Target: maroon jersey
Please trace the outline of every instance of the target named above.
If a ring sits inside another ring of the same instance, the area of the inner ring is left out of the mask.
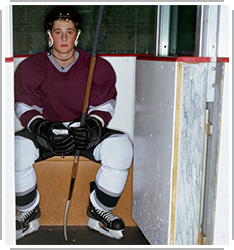
[[[17,69],[15,75],[15,104],[16,114],[23,126],[27,128],[28,123],[36,116],[42,116],[47,120],[53,121],[68,122],[73,120],[81,116],[86,87],[89,69],[89,65],[91,60],[91,54],[78,48],[76,55],[77,59],[69,68],[66,72],[59,69],[60,66],[54,64],[50,58],[52,55],[48,56],[47,51],[42,52],[28,58],[21,63]],[[90,94],[89,104],[88,108],[87,115],[96,115],[102,118],[106,127],[112,117],[117,93],[115,88],[116,76],[112,67],[104,58],[97,57],[93,77]]]

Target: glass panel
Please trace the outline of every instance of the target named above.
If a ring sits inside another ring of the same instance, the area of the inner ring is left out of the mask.
[[[179,11],[178,16],[179,16],[178,20],[177,39],[177,46],[176,50],[178,55],[192,56],[194,54],[195,50],[195,36],[196,24],[197,6],[195,5],[190,5],[192,6],[186,5],[183,5],[179,6]]]
[[[98,53],[116,54],[129,53],[154,53],[155,33],[155,20],[156,6],[152,5],[141,6],[137,5],[109,5],[105,6],[98,48]],[[34,54],[47,49],[47,36],[43,26],[44,19],[51,10],[57,6],[54,5],[15,5],[13,8],[13,28],[14,50],[14,55],[21,55]],[[177,32],[177,46],[175,54],[181,55],[193,55],[195,48],[195,39],[196,17],[197,6],[193,5],[181,5],[179,8],[179,14]],[[72,7],[79,12],[83,20],[83,25],[78,48],[91,52],[92,50],[99,8],[99,5],[77,5]]]
[[[154,53],[154,34],[155,12],[155,6],[134,6],[108,5],[105,6],[98,48],[98,53],[118,54],[119,53]],[[54,5],[15,5],[13,8],[13,28],[14,50],[14,55],[21,55],[34,54],[47,49],[47,36],[43,26],[44,19],[49,12],[56,6]],[[83,22],[82,31],[78,47],[87,51],[91,52],[92,50],[98,14],[99,10],[99,6],[87,5],[77,5],[72,7],[82,16]]]

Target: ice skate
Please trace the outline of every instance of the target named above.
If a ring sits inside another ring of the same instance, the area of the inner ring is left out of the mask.
[[[99,232],[100,233],[111,238],[117,239],[121,239],[123,236],[122,230],[123,231],[125,227],[123,220],[112,212],[105,212],[95,208],[91,203],[90,201],[87,210],[87,216],[89,217],[88,226],[89,228]]]
[[[18,211],[16,215],[16,240],[18,240],[22,238],[27,235],[39,230],[40,225],[38,220],[40,216],[40,210],[38,206],[31,211],[23,212]]]

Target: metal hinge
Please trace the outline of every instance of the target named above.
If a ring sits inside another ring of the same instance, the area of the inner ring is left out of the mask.
[[[213,125],[208,122],[206,124],[206,134],[208,135],[212,135]]]
[[[209,111],[207,108],[206,112],[205,121],[205,131],[206,135],[212,135],[213,125],[210,123],[209,123],[208,119],[209,115]]]
[[[199,233],[198,240],[198,245],[206,245],[206,236],[203,234],[201,228]]]

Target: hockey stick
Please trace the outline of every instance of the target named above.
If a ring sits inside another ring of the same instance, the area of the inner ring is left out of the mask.
[[[104,9],[104,6],[100,6],[98,18],[95,35],[91,60],[89,70],[87,83],[85,97],[84,99],[82,112],[81,119],[81,126],[85,124],[87,107],[88,105],[90,92],[92,79],[96,60],[96,56],[98,43],[101,26],[103,13]],[[64,221],[64,236],[66,241],[68,241],[67,234],[67,218],[69,209],[75,181],[76,176],[78,167],[78,159],[80,155],[80,150],[76,149],[72,172],[71,176],[71,180],[69,193],[68,200],[66,205]]]

